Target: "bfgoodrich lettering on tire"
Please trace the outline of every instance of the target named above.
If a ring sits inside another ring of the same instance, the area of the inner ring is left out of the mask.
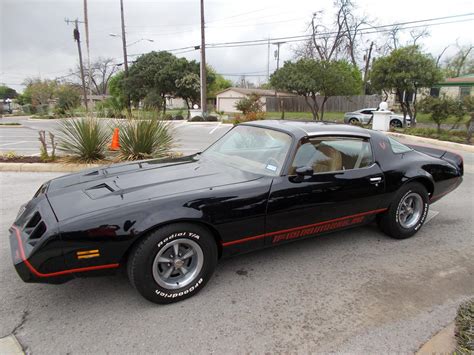
[[[412,236],[421,228],[426,219],[429,207],[429,202],[428,193],[425,187],[421,183],[413,182],[405,185],[400,188],[390,206],[387,212],[386,212],[378,218],[378,223],[383,232],[392,237],[398,239],[404,239]]]
[[[143,297],[153,302],[162,304],[176,302],[192,296],[201,290],[211,277],[217,263],[218,256],[216,243],[210,232],[200,226],[188,223],[178,223],[158,229],[144,237],[142,241],[132,250],[127,265],[128,274],[130,281]]]

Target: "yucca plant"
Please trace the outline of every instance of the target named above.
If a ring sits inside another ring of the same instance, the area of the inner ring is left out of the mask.
[[[157,158],[165,156],[171,148],[173,139],[169,127],[167,123],[155,118],[150,119],[130,119],[116,123],[120,130],[119,140],[120,146],[119,159],[124,160],[137,160],[151,158]]]
[[[68,154],[72,160],[85,163],[89,163],[103,159],[111,136],[110,128],[103,124],[96,118],[82,118],[78,119],[62,119],[59,125],[59,140],[58,149]]]

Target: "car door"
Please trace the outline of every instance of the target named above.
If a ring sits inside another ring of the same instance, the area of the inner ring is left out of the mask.
[[[278,243],[364,223],[372,216],[383,210],[379,208],[384,190],[384,175],[380,168],[374,161],[369,137],[331,135],[327,136],[305,137],[300,141],[287,175],[274,178],[268,201],[266,221],[266,243]],[[303,176],[297,174],[296,170],[303,167],[310,168],[311,175]]]
[[[369,122],[369,121],[373,116],[373,109],[366,109],[361,111],[362,122],[365,123]]]

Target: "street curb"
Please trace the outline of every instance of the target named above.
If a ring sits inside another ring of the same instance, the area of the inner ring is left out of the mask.
[[[452,142],[445,141],[441,141],[436,139],[421,137],[417,136],[409,135],[393,132],[382,132],[391,136],[401,138],[415,142],[431,144],[437,146],[449,148],[462,151],[474,153],[474,146],[470,145]]]
[[[74,172],[87,169],[98,167],[103,165],[97,164],[74,164],[52,163],[0,163],[0,172]]]
[[[0,338],[0,354],[5,355],[23,355],[25,354],[22,347],[14,335],[13,334],[2,338]]]
[[[0,128],[23,128],[24,126],[20,124],[18,125],[12,125],[2,124],[1,126],[0,124]]]
[[[446,354],[453,354],[456,346],[456,342],[454,334],[455,328],[454,321],[437,333],[429,340],[424,344],[421,347],[415,354],[416,355]]]

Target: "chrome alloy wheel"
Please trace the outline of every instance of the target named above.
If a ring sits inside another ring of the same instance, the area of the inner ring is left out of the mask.
[[[398,209],[398,218],[400,226],[404,228],[409,229],[415,226],[420,220],[422,216],[424,205],[422,197],[418,193],[411,192],[404,197],[400,202]]]
[[[168,289],[176,289],[184,287],[192,283],[203,267],[203,252],[200,246],[192,240],[180,238],[172,241],[166,244],[158,253],[154,259],[152,266],[153,279],[161,286]]]

